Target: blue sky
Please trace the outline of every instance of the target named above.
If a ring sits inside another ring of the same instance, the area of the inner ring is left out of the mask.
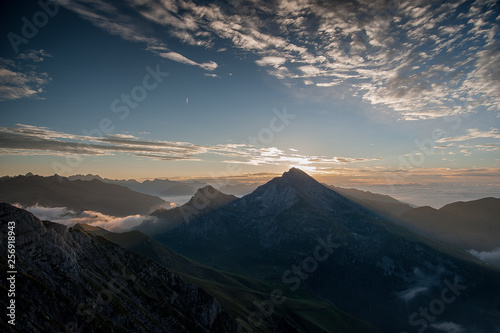
[[[218,175],[258,177],[282,172],[294,165],[327,182],[342,185],[375,185],[449,183],[497,184],[500,173],[500,45],[499,38],[500,8],[496,1],[345,1],[330,2],[307,0],[285,1],[230,0],[210,2],[194,1],[129,0],[125,1],[78,0],[51,2],[43,0],[3,3],[0,60],[0,174],[11,175],[32,172],[45,175],[98,174],[109,178],[202,177]],[[36,33],[26,25],[35,24]]]

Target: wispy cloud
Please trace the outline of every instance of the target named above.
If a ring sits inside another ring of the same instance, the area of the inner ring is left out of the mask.
[[[211,71],[217,68],[218,67],[217,63],[216,63],[212,61],[205,63],[198,63],[192,60],[187,58],[179,53],[170,51],[171,52],[166,52],[158,53],[159,56],[181,63],[193,66],[197,66],[206,70],[210,70]]]
[[[287,60],[287,59],[283,57],[273,56],[266,56],[258,60],[256,60],[256,63],[260,66],[270,66],[276,68],[278,68],[282,66]]]
[[[452,137],[448,137],[437,140],[437,142],[455,142],[466,141],[481,138],[500,139],[500,135],[498,132],[498,130],[493,128],[487,131],[482,131],[476,128],[472,128],[467,130],[467,134],[460,136]]]
[[[84,0],[74,0],[62,4],[68,9],[73,11],[96,26],[111,34],[116,35],[126,40],[146,44],[146,49],[157,54],[161,57],[185,64],[199,67],[211,71],[218,67],[216,63],[212,61],[201,63],[196,62],[180,54],[169,49],[167,45],[163,40],[156,26],[151,23],[161,24],[170,27],[177,27],[177,29],[190,29],[189,19],[182,20],[170,10],[179,10],[179,7],[174,3],[163,2],[161,5],[151,1],[142,1],[112,4],[101,0],[88,1]],[[189,35],[183,34],[181,30],[171,31],[171,33],[182,39],[187,37],[189,40]],[[135,7],[139,15],[132,15],[130,7]],[[193,43],[201,45],[204,43]],[[138,10],[139,6],[142,10]]]
[[[27,52],[18,54],[17,58],[20,59],[25,60],[29,60],[35,62],[40,62],[44,61],[46,57],[52,57],[52,55],[46,52],[45,52],[44,48],[39,50],[28,50]]]
[[[82,135],[77,135],[53,131],[45,127],[41,127],[19,124],[18,127],[12,128],[4,127],[0,127],[0,145],[3,149],[2,154],[58,155],[63,154],[88,155],[110,155],[120,153],[125,153],[142,157],[149,157],[155,159],[186,160],[195,159],[194,155],[206,152],[206,147],[184,142],[156,141],[150,141],[140,140],[134,137],[130,137],[121,135],[110,135],[103,137],[94,137]]]
[[[331,2],[304,0],[253,1],[249,2],[231,1],[202,4],[194,1],[178,1],[130,0],[125,4],[113,6],[101,0],[88,1],[77,0],[68,2],[67,7],[109,32],[128,40],[146,43],[149,50],[169,59],[209,70],[216,69],[216,64],[209,61],[198,63],[168,48],[161,35],[165,33],[195,47],[212,48],[218,39],[229,41],[234,48],[260,56],[255,62],[289,86],[305,84],[334,89],[339,84],[346,83],[354,95],[375,106],[392,109],[404,119],[427,119],[474,111],[478,106],[498,112],[500,103],[500,94],[498,30],[498,11],[494,1],[477,0],[472,2],[458,1],[428,3],[423,1],[376,2],[367,0]],[[132,8],[137,15],[130,14]]]
[[[452,322],[438,322],[432,324],[431,327],[444,332],[449,333],[463,333],[467,332],[467,329],[460,325]]]
[[[221,40],[233,48],[256,57],[255,63],[290,87],[316,87],[335,90],[342,84],[351,95],[373,105],[382,112],[392,111],[401,119],[413,120],[434,118],[483,110],[500,112],[500,53],[498,21],[499,11],[495,0],[432,2],[403,0],[395,2],[391,1],[350,0],[331,2],[310,0],[242,1],[230,0],[226,2],[204,3],[187,0],[158,1],[154,0],[132,0],[110,3],[103,0],[76,0],[64,2],[65,7],[109,33],[130,41],[145,44],[145,49],[167,59],[213,72],[220,66],[210,59],[192,59],[170,48],[167,40],[172,37],[195,48],[215,48]],[[45,73],[25,72],[2,66],[0,74],[0,96],[2,100],[36,96],[50,79]],[[47,55],[40,51],[26,52],[21,58],[39,62]]]
[[[399,297],[403,300],[408,303],[410,301],[418,295],[422,293],[426,292],[430,289],[426,287],[414,287],[409,289],[398,293],[398,297]]]
[[[140,158],[145,158],[168,161],[214,161],[218,155],[228,159],[221,162],[228,163],[237,163],[255,165],[294,165],[318,168],[330,165],[353,163],[361,163],[380,160],[382,158],[348,157],[331,157],[302,155],[295,151],[287,152],[275,147],[258,147],[247,144],[234,144],[202,145],[186,142],[155,140],[145,140],[129,134],[118,134],[96,137],[54,131],[48,128],[21,124],[16,127],[0,127],[0,155],[46,155],[61,156],[66,154],[79,155],[105,155],[126,154]]]
[[[43,50],[30,50],[24,53],[19,54],[15,60],[9,60],[0,58],[0,101],[13,100],[25,98],[41,98],[40,95],[43,91],[43,87],[47,85],[51,80],[48,73],[38,71],[36,67],[32,63],[42,62],[47,57],[52,57]]]
[[[481,252],[474,250],[470,250],[469,252],[473,255],[486,262],[490,264],[500,268],[500,248],[497,248],[491,251],[481,251]]]

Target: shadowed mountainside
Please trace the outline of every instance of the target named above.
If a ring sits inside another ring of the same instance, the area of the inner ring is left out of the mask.
[[[0,179],[0,201],[14,204],[18,203],[26,207],[37,204],[44,207],[66,207],[77,211],[84,210],[96,211],[108,215],[120,217],[139,214],[146,215],[156,208],[170,205],[158,197],[136,192],[122,186],[104,183],[96,179],[88,181],[77,180],[73,181],[56,175],[49,177],[26,175],[28,176],[6,177]]]
[[[154,219],[145,220],[142,224],[133,229],[138,229],[151,235],[161,233],[188,222],[197,216],[216,209],[225,205],[237,199],[235,196],[222,193],[211,186],[209,185],[199,189],[195,194],[186,204],[170,209],[159,209],[150,214]]]
[[[457,202],[446,205],[439,209],[435,209],[431,207],[420,207],[409,210],[396,217],[405,226],[420,233],[438,240],[443,241],[463,249],[474,249],[480,251],[489,251],[494,249],[500,247],[500,199],[496,198],[485,198],[466,202]]]
[[[250,194],[216,209],[197,216],[191,220],[154,237],[177,252],[204,264],[228,271],[267,280],[280,280],[293,290],[304,288],[344,311],[375,325],[383,331],[413,330],[423,327],[422,322],[408,321],[414,311],[434,298],[451,282],[467,289],[466,296],[462,295],[440,315],[439,322],[450,322],[466,329],[474,328],[485,331],[500,329],[500,309],[496,305],[496,296],[500,289],[500,276],[498,272],[467,253],[415,234],[321,184],[300,170],[293,168],[263,185]],[[331,255],[322,261],[313,262],[308,259],[320,243],[332,244]],[[439,332],[439,328],[432,328],[429,322],[425,320],[427,332]]]
[[[233,316],[242,328],[242,332],[252,331],[257,332],[320,332],[324,331],[359,332],[379,332],[377,329],[341,311],[308,293],[304,292],[290,292],[282,282],[258,280],[214,269],[197,263],[178,254],[138,230],[122,233],[115,233],[87,225],[77,225],[74,227],[103,237],[123,247],[152,259],[175,273],[180,275],[186,280],[201,287],[220,302],[223,309]],[[284,292],[285,301],[268,316],[273,318],[256,327],[248,325],[248,318],[253,315],[252,312],[269,311],[270,297],[273,290],[280,290]],[[266,310],[261,310],[263,305]]]
[[[6,320],[2,320],[3,331],[34,332],[183,332],[236,332],[236,323],[221,307],[217,300],[195,285],[190,283],[154,261],[125,249],[102,237],[93,235],[82,228],[68,228],[62,225],[37,219],[30,213],[7,204],[0,204],[0,226],[2,235],[6,235],[9,221],[15,221],[16,251],[16,326],[7,325]],[[7,261],[3,257],[0,262],[3,271],[7,271]],[[6,238],[2,236],[0,243],[2,249],[7,249]],[[1,283],[2,294],[7,295],[4,279]]]

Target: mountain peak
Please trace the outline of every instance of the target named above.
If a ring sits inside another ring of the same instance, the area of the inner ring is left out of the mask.
[[[293,177],[294,178],[313,179],[313,178],[299,168],[292,167],[287,171],[282,174],[282,177],[285,178]]]
[[[205,193],[209,192],[214,193],[223,193],[219,191],[212,186],[211,185],[207,185],[203,187],[198,189],[195,195],[199,193]]]
[[[232,195],[228,195],[221,192],[210,185],[206,185],[205,187],[199,188],[192,198],[189,201],[186,205],[197,207],[203,207],[203,209],[207,207],[215,208],[219,207],[238,198]]]
[[[318,183],[316,180],[305,172],[300,169],[293,167],[292,168],[282,174],[282,179],[287,181],[287,183],[297,185],[311,184],[315,183],[314,184]]]

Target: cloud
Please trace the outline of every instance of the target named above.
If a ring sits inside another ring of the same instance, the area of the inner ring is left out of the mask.
[[[420,294],[429,291],[431,287],[439,285],[440,281],[440,277],[444,271],[444,267],[438,267],[434,269],[434,274],[428,275],[421,271],[420,268],[414,268],[412,278],[415,282],[411,287],[403,291],[397,293],[397,296],[406,302],[409,302]]]
[[[464,333],[468,331],[462,326],[458,324],[451,322],[442,322],[440,323],[434,323],[430,325],[431,327],[444,332],[451,333]]]
[[[307,76],[312,77],[320,75],[322,73],[321,69],[311,65],[304,65],[306,66],[302,66],[298,67],[299,70]]]
[[[171,10],[178,10],[179,6],[172,3],[164,2],[160,5],[150,1],[132,1],[128,4],[122,3],[111,4],[107,2],[99,0],[90,1],[82,0],[75,0],[62,3],[66,8],[76,13],[96,26],[111,34],[116,35],[126,40],[146,44],[146,49],[162,57],[185,64],[199,67],[206,70],[211,71],[219,66],[213,61],[198,63],[180,54],[169,49],[161,36],[165,29],[158,29],[150,23],[159,23],[167,27],[173,27],[178,29],[169,31],[172,35],[196,45],[208,45],[207,42],[194,42],[189,34],[183,33],[181,29],[191,29],[193,23],[188,19],[183,20],[178,18]],[[130,6],[135,7],[136,11],[139,15],[132,14]]]
[[[276,68],[278,68],[282,66],[287,60],[287,59],[283,57],[271,56],[267,56],[255,61],[259,66],[270,66]]]
[[[25,98],[41,98],[40,94],[44,92],[43,88],[52,80],[47,73],[37,71],[36,66],[29,64],[21,63],[22,61],[39,62],[43,61],[45,56],[50,56],[42,50],[37,51],[31,50],[26,53],[19,54],[17,61],[0,58],[0,101],[13,100]]]
[[[17,57],[19,59],[26,60],[30,60],[34,62],[40,62],[44,61],[46,57],[52,57],[52,55],[46,52],[42,49],[38,50],[30,50],[24,53],[20,53]]]
[[[473,249],[468,252],[477,257],[483,261],[500,268],[500,248],[498,248],[491,251],[485,251],[479,252]]]
[[[115,217],[92,211],[81,211],[77,212],[65,207],[44,207],[37,205],[24,208],[42,220],[47,220],[71,227],[78,223],[83,224],[88,224],[96,227],[100,227],[109,231],[118,232],[126,231],[142,223],[146,218],[151,220],[151,217],[146,217],[138,215],[133,215],[125,217]]]
[[[155,141],[149,141],[141,140],[129,135],[110,135],[103,137],[94,137],[82,135],[77,135],[53,131],[45,127],[41,127],[19,124],[16,128],[0,127],[0,144],[3,149],[2,154],[47,155],[59,155],[63,154],[86,155],[111,155],[119,153],[127,153],[136,156],[150,157],[156,159],[185,160],[194,159],[194,155],[206,152],[206,147],[185,142]]]
[[[145,140],[129,134],[112,134],[101,137],[95,137],[54,131],[47,128],[21,124],[16,127],[0,127],[0,155],[16,155],[27,156],[31,155],[64,156],[70,155],[75,156],[109,155],[124,154],[139,158],[146,158],[165,161],[213,161],[215,156],[219,155],[229,159],[222,161],[224,163],[232,163],[256,165],[276,165],[308,167],[308,170],[316,170],[332,164],[363,163],[382,160],[381,158],[361,157],[333,157],[304,155],[298,154],[296,150],[285,151],[276,147],[259,147],[244,143],[236,144],[199,145],[195,143],[158,140]]]
[[[357,96],[383,113],[388,108],[402,119],[411,120],[430,119],[484,109],[496,112],[500,109],[500,84],[498,63],[500,59],[498,16],[491,4],[480,0],[469,2],[463,0],[431,3],[412,2],[408,0],[393,2],[358,0],[331,2],[308,0],[249,1],[245,2],[236,1],[208,3],[175,0],[169,1],[131,0],[123,4],[110,5],[101,0],[68,2],[67,7],[106,31],[132,41],[146,43],[147,49],[161,56],[210,71],[218,67],[211,61],[199,63],[168,49],[164,38],[166,34],[194,47],[213,48],[221,39],[233,48],[258,57],[256,64],[267,69],[268,73],[290,87],[299,82],[325,89],[344,84]],[[325,77],[336,77],[335,81],[325,82]]]
[[[197,66],[206,70],[210,71],[214,70],[218,67],[217,63],[216,63],[212,61],[205,63],[198,63],[192,60],[191,60],[180,54],[175,52],[167,52],[165,53],[159,53],[159,56],[181,63],[193,66]]]
[[[333,82],[330,82],[316,83],[317,88],[318,87],[330,87],[338,85],[342,82],[340,81],[331,81]]]
[[[481,138],[485,138],[500,139],[500,135],[498,132],[498,130],[493,128],[487,131],[482,131],[476,128],[472,128],[467,130],[467,134],[462,136],[452,137],[447,137],[437,140],[436,142],[442,143],[443,142],[455,142],[466,141]]]
[[[408,302],[414,298],[421,293],[426,292],[427,292],[429,288],[425,287],[415,287],[398,293],[398,297],[399,297],[406,302]]]

